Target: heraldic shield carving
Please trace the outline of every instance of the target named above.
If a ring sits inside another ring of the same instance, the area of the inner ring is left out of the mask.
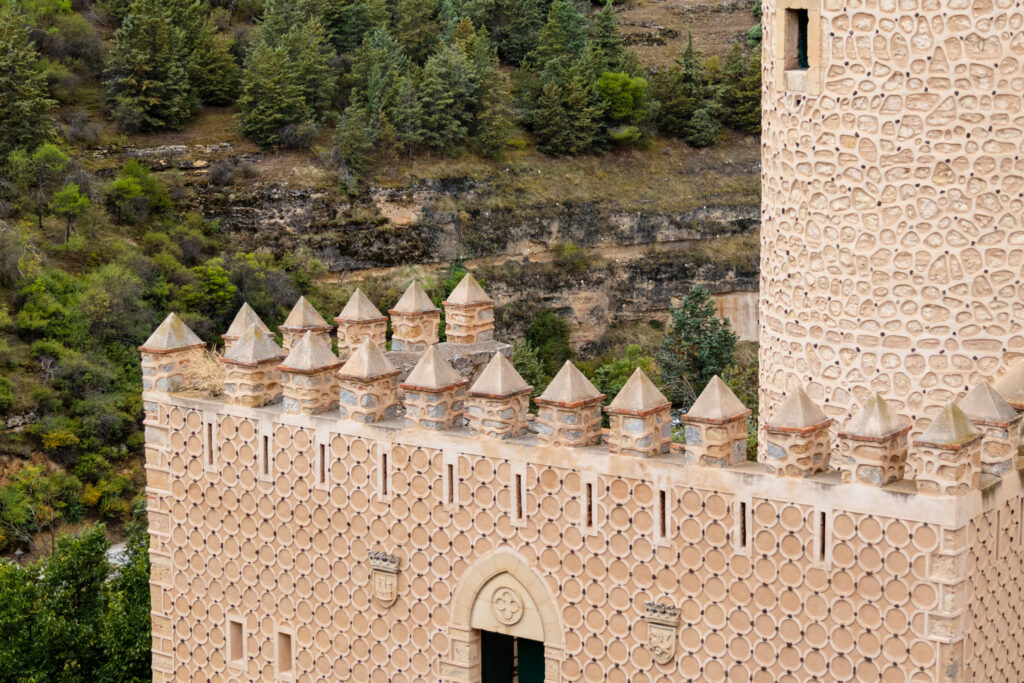
[[[648,625],[648,638],[647,645],[653,659],[659,664],[666,664],[674,658],[677,638],[676,632],[679,621],[679,608],[661,603],[647,602],[645,606],[645,619]]]
[[[369,556],[372,571],[371,576],[373,597],[382,607],[388,608],[397,600],[397,577],[399,560],[397,556],[381,551],[370,551]]]

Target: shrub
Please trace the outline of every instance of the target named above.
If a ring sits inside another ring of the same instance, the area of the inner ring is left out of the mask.
[[[216,186],[226,186],[232,184],[234,180],[235,170],[235,165],[229,161],[222,161],[212,165],[209,170],[207,176],[210,183]]]
[[[568,323],[555,313],[551,311],[545,311],[536,316],[526,333],[526,339],[537,351],[537,355],[543,365],[546,375],[554,376],[565,362],[572,357],[572,350],[569,342],[571,334],[571,329]]]

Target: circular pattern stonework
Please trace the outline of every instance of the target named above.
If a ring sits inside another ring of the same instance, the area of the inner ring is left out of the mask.
[[[523,603],[521,598],[516,591],[507,587],[503,587],[495,590],[492,600],[492,609],[495,617],[502,623],[506,625],[513,625],[517,623],[522,619],[523,613]]]

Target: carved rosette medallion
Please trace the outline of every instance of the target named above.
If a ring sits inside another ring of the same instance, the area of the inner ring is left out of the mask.
[[[399,560],[397,556],[382,551],[370,551],[369,556],[371,567],[372,592],[374,598],[382,607],[387,608],[394,604],[397,598],[397,577]]]
[[[524,610],[522,599],[514,589],[507,587],[500,587],[494,593],[492,599],[492,608],[495,618],[503,624],[511,626],[519,622],[522,618]]]
[[[648,626],[648,634],[647,647],[655,662],[659,664],[667,664],[674,658],[677,638],[676,633],[679,620],[679,608],[661,603],[647,602],[645,606],[645,620]]]

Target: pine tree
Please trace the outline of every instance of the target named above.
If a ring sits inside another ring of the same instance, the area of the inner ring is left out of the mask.
[[[398,80],[407,70],[408,60],[401,46],[383,25],[367,35],[354,57],[349,79],[352,84],[352,92],[349,99],[352,103],[365,102],[374,120],[381,112],[390,110],[395,100],[395,87]]]
[[[589,23],[587,18],[578,8],[573,0],[553,0],[548,12],[544,26],[539,33],[537,46],[528,59],[533,70],[550,70],[549,62],[556,62],[565,66],[575,57],[583,52],[589,41]]]
[[[423,140],[422,117],[422,110],[415,80],[414,75],[404,75],[399,78],[395,85],[395,100],[392,115],[392,123],[394,127],[396,138],[410,155]]]
[[[191,55],[183,29],[179,28],[170,7],[161,0],[136,0],[121,26],[114,34],[116,44],[107,68],[107,101],[116,122],[125,130],[179,129],[196,112],[197,100],[188,76]]]
[[[51,114],[57,104],[46,96],[45,76],[35,68],[39,58],[37,51],[29,40],[28,29],[8,5],[0,5],[0,75],[0,159],[4,159],[14,148],[33,148],[52,137],[54,130]]]
[[[547,0],[499,0],[496,9],[496,17],[494,35],[502,61],[516,65],[521,65],[527,56],[536,49],[540,31],[544,24],[547,12]]]
[[[241,70],[232,52],[233,41],[207,30],[202,43],[197,49],[197,53],[203,55],[203,59],[194,59],[190,78],[199,100],[206,104],[222,106],[232,104],[238,96],[241,84]]]
[[[614,9],[611,0],[608,0],[602,9],[594,14],[591,21],[591,42],[597,55],[599,72],[612,71],[622,71],[625,49],[622,35],[619,30],[617,13]]]
[[[479,110],[475,118],[475,124],[472,133],[477,151],[485,157],[494,158],[500,154],[511,136],[513,116],[511,86],[507,76],[495,66],[483,73],[479,84],[478,95]]]
[[[364,101],[349,105],[343,114],[336,131],[335,140],[343,159],[350,168],[357,173],[363,173],[369,165],[369,155],[377,140],[379,119],[372,116]]]
[[[405,53],[416,63],[421,64],[432,51],[437,42],[440,26],[433,18],[434,7],[432,0],[399,0],[397,13],[398,21],[395,30],[395,36],[402,46]]]
[[[323,22],[336,50],[341,53],[347,53],[356,50],[364,41],[366,34],[381,26],[386,26],[389,20],[389,13],[383,0],[325,0],[323,4]]]
[[[463,97],[470,83],[471,68],[463,53],[448,45],[427,60],[424,66],[420,89],[420,103],[422,108],[421,129],[422,138],[428,146],[441,150],[461,142],[468,132],[463,120],[465,113],[465,102]]]
[[[723,67],[723,80],[719,93],[719,99],[723,112],[723,122],[732,128],[754,135],[760,134],[761,124],[761,92],[760,53],[758,49],[748,58],[737,42],[730,51]]]
[[[690,146],[701,148],[714,144],[721,129],[721,125],[710,110],[706,108],[700,108],[695,111],[683,128],[682,137]]]
[[[45,143],[35,149],[31,155],[20,149],[13,151],[7,158],[7,166],[8,176],[16,188],[25,207],[36,215],[39,231],[43,230],[43,218],[50,205],[52,194],[63,182],[67,174],[70,159],[60,148],[51,143]]]
[[[271,147],[280,144],[280,132],[286,125],[310,121],[313,116],[313,110],[305,100],[302,87],[293,77],[293,64],[284,50],[273,48],[265,44],[258,44],[251,50],[247,60],[245,84],[239,102],[241,125],[244,134],[262,147]]]
[[[89,208],[90,203],[88,197],[81,195],[79,186],[74,183],[68,183],[55,193],[49,208],[54,214],[67,218],[65,243],[68,242],[73,231],[75,219]]]

